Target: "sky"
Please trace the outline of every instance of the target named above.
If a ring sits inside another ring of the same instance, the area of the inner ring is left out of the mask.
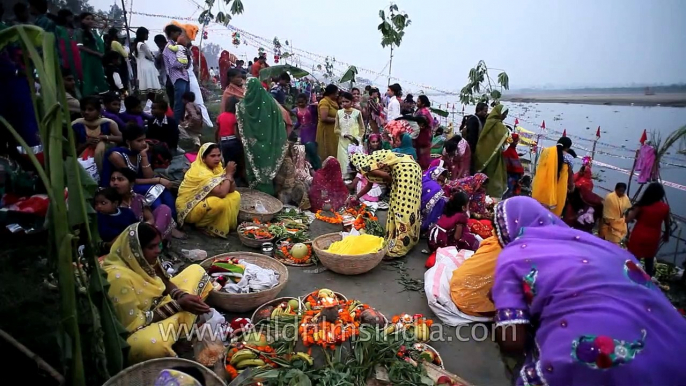
[[[486,2],[446,0],[396,0],[398,7],[407,13],[412,22],[401,45],[393,52],[392,73],[405,88],[417,90],[424,86],[453,91],[458,90],[466,84],[469,70],[483,59],[489,67],[505,70],[509,76],[511,89],[531,87],[611,87],[635,84],[686,83],[686,0],[536,0],[493,0]],[[377,29],[380,9],[388,9],[389,2],[382,0],[323,1],[319,0],[243,0],[246,12],[233,18],[231,25],[269,40],[278,37],[283,46],[287,39],[297,53],[302,50],[357,66],[361,76],[385,85],[386,81],[378,72],[388,73],[389,49],[380,47],[381,36]],[[204,0],[125,0],[128,8],[133,1],[133,12],[198,18]],[[210,24],[207,41],[218,44],[229,51],[250,60],[257,54],[257,47],[272,48],[263,42],[244,34],[242,38],[250,43],[236,48],[231,43],[231,31],[219,24]],[[156,34],[172,19],[132,14],[132,27],[145,26]],[[316,64],[324,64],[324,59],[303,53],[298,59],[302,67],[309,70]],[[108,9],[115,0],[89,0],[95,8]],[[340,73],[347,67],[341,63],[335,69]],[[492,77],[501,72],[493,70]]]

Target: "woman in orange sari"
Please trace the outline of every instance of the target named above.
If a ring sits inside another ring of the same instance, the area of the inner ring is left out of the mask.
[[[502,249],[496,237],[492,236],[481,242],[480,246],[474,255],[464,261],[458,268],[454,270],[450,284],[451,298],[460,311],[470,316],[483,317],[492,317],[495,312],[495,307],[489,296],[493,284],[496,265],[498,256]]]

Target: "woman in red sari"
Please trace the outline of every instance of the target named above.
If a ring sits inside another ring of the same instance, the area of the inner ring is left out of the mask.
[[[665,192],[663,186],[659,183],[656,182],[649,184],[642,196],[638,201],[629,211],[626,218],[626,223],[637,221],[629,237],[627,248],[637,259],[643,259],[645,264],[646,272],[652,277],[655,272],[655,257],[659,249],[661,241],[665,243],[669,242],[670,222],[670,207],[664,202]],[[664,230],[661,228],[664,223]]]
[[[570,227],[591,233],[602,216],[603,212],[603,198],[593,192],[594,185],[592,178],[591,162],[590,157],[585,157],[581,169],[573,176],[575,189],[569,194],[563,214],[563,221]]]
[[[317,170],[313,178],[311,187],[309,193],[311,206],[311,210],[314,212],[324,209],[331,211],[337,211],[344,206],[349,195],[349,191],[342,177],[341,165],[335,157],[328,157],[324,162],[321,169]]]
[[[420,128],[420,131],[413,144],[416,150],[418,157],[418,162],[424,171],[428,169],[431,162],[431,153],[433,129],[433,118],[429,109],[431,105],[429,99],[424,95],[419,95],[417,102],[417,110],[414,115],[418,118],[423,118],[417,120]]]

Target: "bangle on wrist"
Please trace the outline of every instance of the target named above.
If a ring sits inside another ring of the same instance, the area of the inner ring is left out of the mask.
[[[145,168],[151,168],[151,165],[149,164],[147,165],[143,165],[140,167]]]

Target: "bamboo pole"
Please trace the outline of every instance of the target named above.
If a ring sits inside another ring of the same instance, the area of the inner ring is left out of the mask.
[[[627,193],[626,191],[627,196],[630,196],[630,190],[632,183],[633,177],[635,170],[639,153],[639,152],[638,148],[635,153],[635,156],[633,164],[629,175],[629,179],[627,189]]]
[[[23,354],[30,358],[31,360],[35,361],[39,369],[41,369],[47,373],[53,378],[57,381],[60,386],[65,384],[65,378],[51,366],[40,357],[3,330],[0,329],[0,337],[19,350]]]

